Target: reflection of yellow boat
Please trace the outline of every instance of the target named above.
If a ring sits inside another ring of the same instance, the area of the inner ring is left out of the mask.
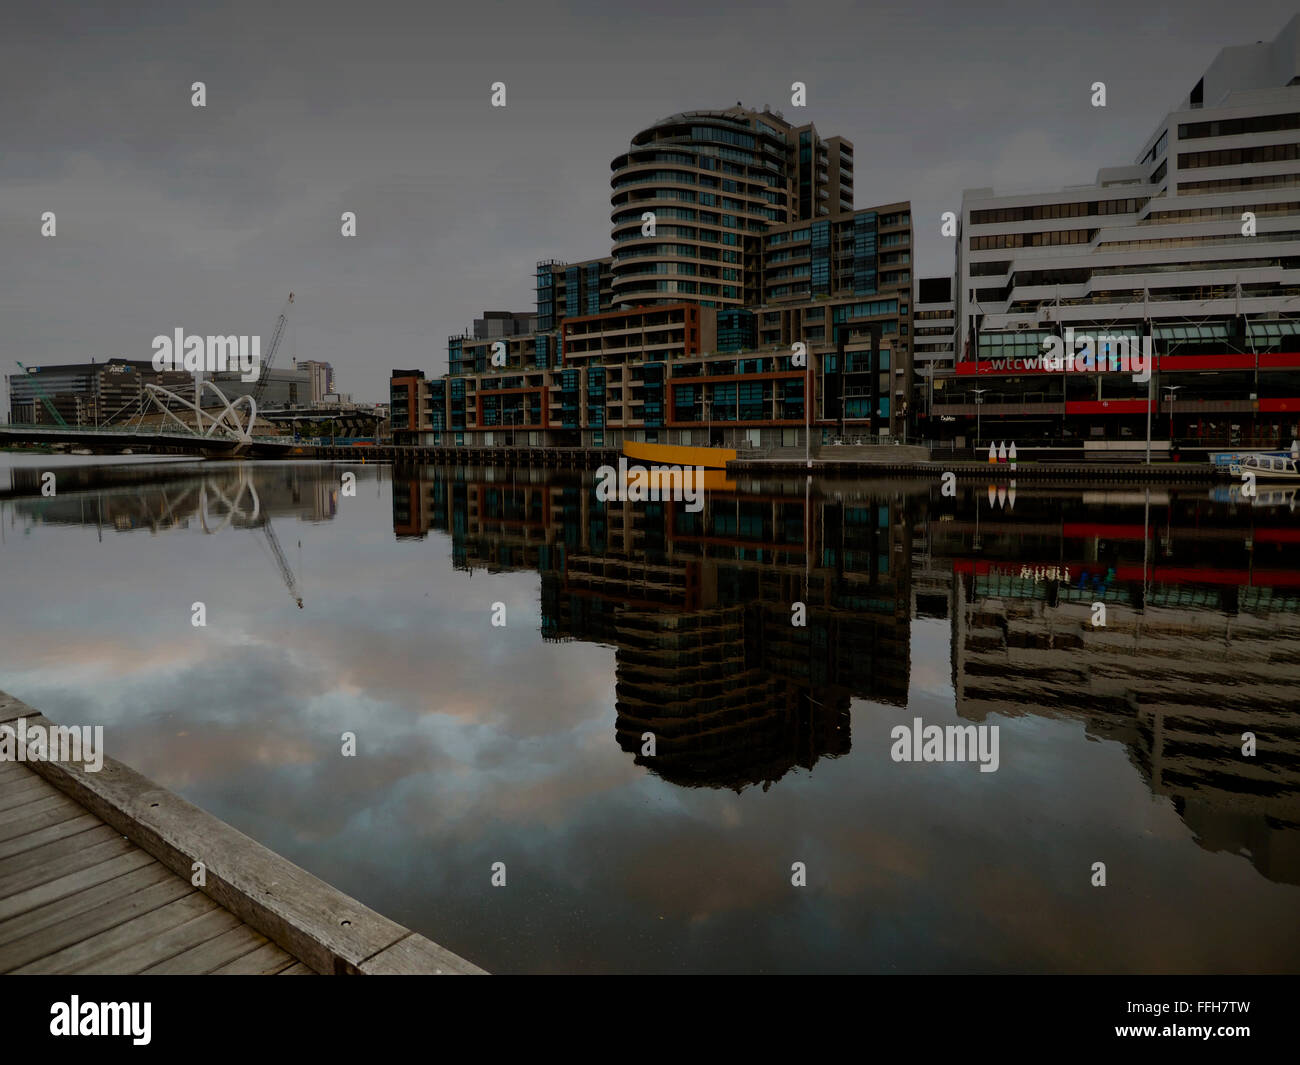
[[[736,489],[736,483],[728,479],[724,469],[704,469],[698,471],[690,467],[679,469],[663,469],[632,467],[627,472],[623,480],[625,485],[648,489],[654,489],[662,494],[670,494],[673,488],[696,490],[718,490],[727,491]]]
[[[737,459],[736,449],[667,445],[637,442],[624,442],[623,453],[630,461],[671,466],[700,466],[716,469],[725,469],[726,464]]]

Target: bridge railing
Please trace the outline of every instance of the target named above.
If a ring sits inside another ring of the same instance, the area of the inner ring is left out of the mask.
[[[22,423],[0,422],[0,434],[32,436],[47,435],[70,436],[83,435],[88,438],[107,435],[125,438],[162,438],[181,441],[200,441],[207,445],[229,444],[235,442],[226,437],[202,437],[197,434],[146,427],[89,426],[81,425],[58,426],[41,423]],[[277,442],[282,438],[268,437],[267,442]],[[254,442],[260,441],[255,435]]]
[[[181,435],[152,432],[137,428],[125,428],[113,426],[99,426],[77,425],[58,426],[45,423],[30,423],[0,422],[0,431],[44,432],[49,433],[73,433],[77,432],[120,435]]]

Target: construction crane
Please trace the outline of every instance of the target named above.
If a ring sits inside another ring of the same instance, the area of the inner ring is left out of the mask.
[[[33,373],[22,362],[15,360],[17,365],[27,378],[32,389],[41,400],[43,404],[60,426],[67,427],[66,421],[59,413],[43,389],[37,382]]]
[[[261,373],[252,396],[255,405],[260,406],[263,395],[269,380],[269,375],[274,359],[282,340],[287,324],[287,317],[288,311],[294,300],[294,296],[291,292],[277,319],[275,327],[268,347],[262,358]]]
[[[303,609],[303,601],[298,592],[295,578],[285,558],[270,521],[268,517],[263,527],[267,541],[271,549],[275,561],[284,582],[299,609]]]

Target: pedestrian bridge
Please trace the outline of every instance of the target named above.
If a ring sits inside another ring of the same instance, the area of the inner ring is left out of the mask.
[[[3,423],[0,427],[0,443],[61,443],[118,450],[129,448],[164,448],[189,454],[223,456],[271,456],[285,454],[295,444],[274,437],[254,438],[247,442],[223,436],[203,436],[193,433],[150,430],[146,428],[66,426],[37,424]]]

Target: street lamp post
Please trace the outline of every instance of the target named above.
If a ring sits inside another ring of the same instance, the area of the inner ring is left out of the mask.
[[[805,436],[806,468],[812,469],[811,452],[811,425],[812,379],[811,356],[805,355],[806,368],[804,389],[805,425]]]
[[[976,388],[972,390],[975,394],[975,404],[977,408],[977,437],[974,452],[978,452],[982,436],[980,427],[981,423],[980,418],[983,401],[982,395],[989,389]]]
[[[1170,457],[1172,457],[1173,438],[1174,430],[1174,419],[1173,421],[1175,393],[1183,386],[1177,385],[1166,385],[1161,388],[1170,393],[1169,425]]]
[[[1155,378],[1154,374],[1149,374],[1148,379],[1147,416],[1146,451],[1146,463],[1149,467],[1151,460],[1152,420],[1152,412],[1154,385]]]

